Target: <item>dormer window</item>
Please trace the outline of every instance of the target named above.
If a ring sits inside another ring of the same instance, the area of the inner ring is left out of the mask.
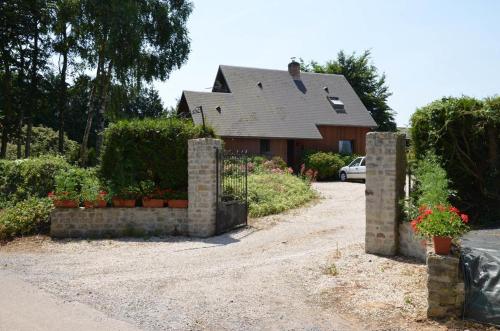
[[[338,113],[346,113],[344,103],[337,97],[327,97],[327,98],[334,110]]]

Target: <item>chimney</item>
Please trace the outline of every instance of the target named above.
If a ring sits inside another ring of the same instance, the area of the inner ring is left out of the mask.
[[[294,58],[292,58],[292,63],[291,61],[288,65],[288,71],[291,76],[292,76],[293,80],[300,80],[300,63],[296,62]]]

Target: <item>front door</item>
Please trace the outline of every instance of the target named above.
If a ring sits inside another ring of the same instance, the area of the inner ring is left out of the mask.
[[[295,140],[287,140],[287,164],[293,168],[295,171]]]

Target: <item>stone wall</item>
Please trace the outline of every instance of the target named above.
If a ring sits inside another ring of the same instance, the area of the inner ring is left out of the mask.
[[[367,134],[366,159],[366,222],[365,249],[367,253],[386,255],[393,255],[397,254],[398,238],[398,226],[401,213],[399,201],[404,197],[404,186],[406,166],[405,139],[403,135],[395,133],[383,132],[372,132]]]
[[[188,234],[187,219],[188,221],[188,209],[164,208],[78,208],[72,209],[56,208],[51,215],[51,236],[57,238],[94,238],[130,236],[134,237],[148,235],[167,235]]]
[[[74,209],[56,209],[51,216],[51,235],[58,238],[69,237],[108,237],[179,234],[200,237],[214,236],[216,229],[217,188],[216,159],[216,150],[222,148],[221,140],[208,138],[190,140],[188,144],[188,193],[189,205],[187,209],[162,208],[116,208],[86,209],[82,208]]]
[[[430,253],[427,258],[427,264],[428,278],[427,282],[428,294],[428,303],[427,316],[430,318],[448,318],[452,317],[459,318],[462,316],[464,300],[464,287],[463,276],[459,266],[459,258],[451,255],[443,256]]]
[[[419,262],[426,262],[427,254],[427,241],[416,236],[409,222],[400,222],[399,225],[399,254],[405,256],[416,258]]]
[[[217,161],[216,150],[222,148],[222,142],[218,139],[207,138],[189,140],[188,145],[188,189],[189,199],[188,218],[189,222],[188,227],[188,231],[190,235],[200,237],[206,237],[214,235],[216,231],[217,186],[217,176],[216,172],[217,166]]]

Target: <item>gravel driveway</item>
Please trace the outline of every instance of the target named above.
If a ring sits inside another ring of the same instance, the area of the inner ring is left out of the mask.
[[[253,220],[250,228],[204,240],[177,237],[141,239],[82,241],[21,240],[0,248],[0,268],[66,301],[76,301],[92,307],[112,318],[124,321],[146,330],[181,329],[238,330],[265,329],[347,330],[364,329],[363,324],[339,315],[334,305],[325,305],[325,287],[332,277],[323,268],[334,252],[340,252],[355,244],[360,245],[364,240],[364,183],[314,183],[322,198],[311,205],[280,215]]]

